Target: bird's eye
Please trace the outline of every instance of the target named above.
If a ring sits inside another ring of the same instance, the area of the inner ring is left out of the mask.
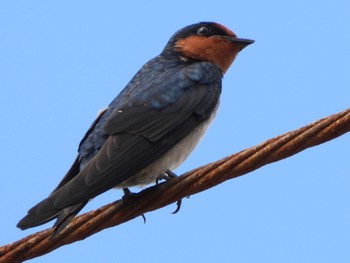
[[[209,31],[208,27],[203,26],[201,27],[197,30],[197,34],[200,35],[205,35],[209,33]]]

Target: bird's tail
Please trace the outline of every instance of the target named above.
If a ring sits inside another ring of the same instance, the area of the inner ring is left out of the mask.
[[[58,211],[52,210],[48,212],[44,213],[38,212],[37,208],[39,204],[28,211],[28,213],[23,219],[22,218],[16,226],[22,230],[41,225],[50,221],[56,218],[57,219],[54,225],[54,229],[53,236],[57,235],[60,231],[64,229],[69,223],[79,212],[86,204],[87,202],[76,204],[63,209]]]
[[[53,197],[55,193],[63,187],[70,181],[79,173],[80,167],[79,158],[77,157],[73,164],[63,179],[53,191],[50,196],[39,203],[29,210],[27,215],[23,219],[22,218],[16,226],[22,230],[41,225],[50,221],[56,218],[58,219],[54,225],[55,230],[53,235],[55,235],[68,225],[68,224],[81,209],[85,206],[87,202],[84,202],[61,208],[57,208],[52,204],[54,199]]]
[[[41,225],[50,221],[54,219],[58,216],[60,212],[58,211],[52,211],[45,213],[37,213],[36,210],[32,210],[37,207],[36,206],[29,210],[27,215],[18,222],[17,227],[23,230]]]
[[[88,202],[83,202],[85,203],[80,203],[66,208],[62,210],[61,211],[59,215],[58,214],[57,219],[53,227],[54,227],[54,231],[52,235],[52,239],[55,236],[65,228],[70,222],[80,211],[86,204]]]

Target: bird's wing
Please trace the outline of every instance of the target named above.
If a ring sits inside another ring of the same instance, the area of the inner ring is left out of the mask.
[[[72,180],[80,171],[80,165],[79,154],[66,174],[57,186],[53,191],[54,192],[56,191],[62,187],[68,182]],[[108,108],[106,108],[104,109],[99,111],[97,116],[95,120],[85,134],[80,144],[85,141],[85,140],[94,129],[101,118]]]
[[[147,97],[143,101],[138,98],[133,100],[132,96],[127,97],[129,103],[125,103],[120,107],[116,107],[114,111],[109,117],[104,127],[109,136],[102,148],[78,175],[33,208],[29,210],[28,214],[41,214],[45,216],[55,213],[66,207],[84,202],[105,191],[120,184],[159,158],[187,135],[203,121],[208,118],[218,102],[221,90],[221,75],[209,83],[205,81],[200,81],[197,75],[195,80],[189,75],[181,81],[181,88],[174,92],[171,101],[168,96],[169,90],[174,88],[175,83],[171,81],[159,83],[160,87],[153,86],[152,90],[156,93]]]

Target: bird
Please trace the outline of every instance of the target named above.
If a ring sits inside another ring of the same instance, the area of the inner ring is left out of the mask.
[[[80,142],[77,156],[70,169],[49,196],[30,209],[25,217],[16,226],[22,230],[38,226],[55,219],[54,230],[60,233],[91,199],[112,188],[123,188],[125,195],[128,191],[128,187],[139,186],[143,187],[165,177],[170,178],[174,175],[172,171],[184,161],[200,141],[216,114],[219,104],[222,87],[222,78],[240,51],[255,41],[250,39],[238,38],[235,33],[226,27],[216,22],[201,22],[181,28],[171,36],[161,53],[143,65],[126,86],[96,118]]]

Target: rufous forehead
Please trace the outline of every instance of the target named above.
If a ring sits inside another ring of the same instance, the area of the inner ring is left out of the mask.
[[[219,28],[220,29],[226,33],[227,35],[228,36],[237,37],[235,33],[229,29],[222,25],[217,23],[214,23],[215,27]]]

